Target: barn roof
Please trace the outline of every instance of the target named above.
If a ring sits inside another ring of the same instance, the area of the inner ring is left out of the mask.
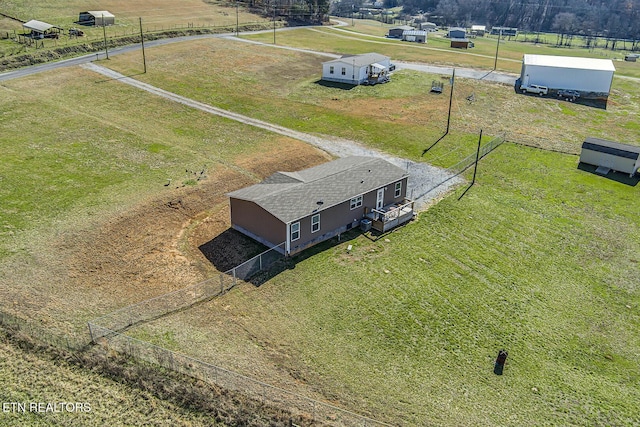
[[[426,30],[406,30],[404,31],[403,32],[403,36],[418,36],[423,35],[421,36],[426,36],[427,34]]]
[[[229,193],[229,197],[253,202],[269,212],[284,223],[288,223],[321,211],[407,177],[407,173],[402,169],[380,158],[354,156],[340,159],[297,172],[277,172],[260,183]]]
[[[402,31],[409,30],[413,30],[416,28],[411,26],[405,25],[401,26],[398,26],[390,28],[390,30],[404,30]]]
[[[616,71],[612,61],[608,59],[603,59],[576,57],[571,57],[546,55],[525,54],[523,61],[525,65],[531,65],[562,68],[581,69],[607,71]]]
[[[587,149],[593,151],[600,152],[626,158],[637,159],[640,157],[640,147],[597,138],[589,137],[583,142],[582,149]]]
[[[359,67],[366,66],[375,63],[383,62],[389,60],[389,57],[376,53],[365,53],[367,54],[353,55],[344,55],[340,58],[333,60],[325,62],[322,64],[333,63],[341,63],[352,64]]]
[[[48,24],[48,23],[36,20],[31,20],[23,24],[23,27],[37,32],[42,32],[42,33],[54,27],[54,25]]]

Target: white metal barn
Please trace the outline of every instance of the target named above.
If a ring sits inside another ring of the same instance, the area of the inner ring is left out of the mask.
[[[86,12],[81,12],[79,15],[79,19],[78,21],[80,24],[94,26],[100,26],[115,25],[115,16],[108,11],[88,11]]]
[[[606,100],[609,94],[615,70],[612,60],[604,59],[525,54],[521,71],[520,84],[524,86],[536,85],[548,87],[550,91],[565,90],[578,90],[583,98],[592,99],[602,99]]]
[[[376,83],[386,81],[391,63],[389,57],[376,53],[368,53],[359,55],[345,55],[338,59],[325,62],[323,64],[322,80],[356,85],[366,83]]]
[[[599,167],[597,171],[605,174],[612,170],[627,173],[633,176],[640,168],[640,146],[634,146],[596,138],[588,137],[583,143],[580,158],[580,162],[593,165]]]

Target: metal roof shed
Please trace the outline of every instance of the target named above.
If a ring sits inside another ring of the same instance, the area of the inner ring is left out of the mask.
[[[612,60],[605,59],[525,54],[523,60],[520,79],[521,83],[526,86],[535,85],[545,86],[553,90],[565,89],[579,91],[591,98],[606,98],[609,94],[615,70]]]
[[[103,26],[111,25],[115,25],[115,16],[111,13],[107,11],[88,11],[86,12],[81,12],[79,15],[79,23],[85,25]]]
[[[597,138],[589,137],[583,143],[580,158],[580,162],[596,166],[605,174],[612,170],[627,173],[633,176],[640,168],[640,147],[606,140]]]

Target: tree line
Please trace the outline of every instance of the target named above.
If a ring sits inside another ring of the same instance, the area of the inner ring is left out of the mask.
[[[441,25],[469,27],[473,24],[478,25],[512,27],[531,32],[550,32],[566,35],[575,35],[635,40],[640,40],[640,0],[384,0],[383,5],[386,8],[401,6],[405,15],[425,14],[429,20]],[[359,8],[363,6],[363,0],[340,0],[337,7],[345,9]]]

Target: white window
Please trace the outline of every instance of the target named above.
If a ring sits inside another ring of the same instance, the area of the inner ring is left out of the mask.
[[[334,74],[334,66],[330,66],[330,71],[329,69],[330,74]]]
[[[319,231],[320,227],[320,214],[316,214],[311,217],[311,232],[313,233]]]
[[[350,209],[352,210],[362,206],[363,198],[363,196],[361,195],[355,198],[351,199],[350,204]]]
[[[342,75],[346,75],[346,68],[344,67],[342,67],[341,72]]]
[[[400,197],[402,190],[402,182],[400,181],[395,184],[395,190],[394,197],[396,198]]]
[[[298,222],[291,224],[291,241],[294,241],[300,238],[300,223]]]

